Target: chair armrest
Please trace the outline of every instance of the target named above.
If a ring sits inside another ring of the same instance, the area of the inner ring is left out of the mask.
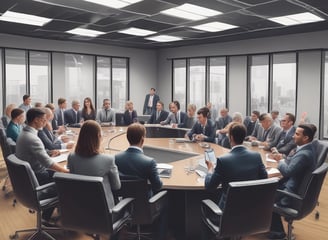
[[[222,215],[222,211],[218,206],[218,205],[211,200],[207,199],[206,200],[202,200],[202,210],[207,210],[206,213],[208,210],[213,214],[214,214],[218,216],[221,216]]]
[[[51,182],[37,187],[36,186],[36,190],[37,192],[42,191],[46,189],[55,187],[55,182]]]
[[[113,223],[117,222],[118,221],[124,221],[128,219],[131,219],[131,217],[133,210],[133,202],[136,200],[133,198],[127,198],[123,199],[117,204],[112,208],[112,219]]]
[[[300,196],[296,194],[283,190],[277,189],[277,192],[281,194],[286,196],[291,197],[297,200],[302,200],[304,199]]]
[[[167,206],[168,200],[168,196],[167,191],[162,191],[158,193],[151,198],[149,200],[150,208],[150,212],[153,219],[156,219],[161,213],[163,209]]]
[[[149,203],[152,204],[164,197],[167,193],[166,189],[165,191],[158,192],[158,193],[149,199]]]

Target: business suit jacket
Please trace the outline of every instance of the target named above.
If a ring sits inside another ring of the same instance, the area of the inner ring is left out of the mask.
[[[177,126],[180,128],[186,128],[187,116],[187,114],[181,111],[179,111],[177,112],[178,118],[178,122],[175,116],[172,112],[170,112],[167,118],[161,124],[165,125],[166,124],[171,124],[175,123],[179,125]]]
[[[205,135],[203,132],[203,128],[201,124],[197,121],[187,135],[191,141],[191,138],[192,140],[194,134],[203,134],[206,136],[204,140],[206,142],[214,142],[215,140],[216,131],[215,130],[215,124],[211,119],[207,119],[207,122],[205,126]]]
[[[53,133],[46,128],[42,128],[44,129],[38,130],[38,137],[40,138],[46,149],[51,150],[57,149],[61,149],[62,147],[62,142],[56,138]]]
[[[57,121],[57,125],[60,126],[66,125],[65,124],[65,115],[63,120],[61,112],[62,110],[59,108],[58,107],[55,111],[55,117],[54,117]],[[63,110],[64,112],[66,111],[64,110]]]
[[[263,148],[266,150],[269,150],[277,145],[280,134],[282,131],[282,129],[280,127],[273,123],[269,129],[267,130],[268,132],[266,135],[264,128],[261,126],[259,126],[257,133],[257,137],[256,135],[257,140],[258,140],[263,142],[267,140],[265,138],[264,140],[265,134],[267,139],[269,138],[270,139],[268,147]]]
[[[75,113],[75,111],[71,108],[72,109],[65,110],[64,115],[65,120],[65,124],[68,124],[68,126],[73,127],[79,127],[81,126],[80,123],[82,115],[80,110]]]
[[[230,115],[225,116],[227,117],[219,117],[217,123],[216,121],[216,125],[217,129],[222,129],[226,127],[226,125],[230,123],[231,121],[232,123],[232,119]]]
[[[115,155],[115,162],[121,175],[134,176],[139,178],[146,179],[151,183],[151,188],[154,193],[160,190],[162,186],[162,182],[159,177],[158,172],[156,167],[156,163],[154,159],[145,155],[140,149],[130,147],[125,151],[119,153]]]
[[[131,117],[130,114],[129,110],[126,110],[124,113],[123,117],[124,121],[125,126],[126,125],[129,125],[133,123],[138,121],[137,116],[137,112],[134,110],[133,109]]]
[[[168,117],[169,114],[170,113],[164,110],[163,109],[160,113],[158,118],[156,118],[156,115],[157,111],[155,111],[152,113],[150,118],[147,123],[152,124],[158,124],[162,121],[166,120],[167,116]]]
[[[211,190],[216,189],[222,182],[222,190],[223,192],[219,204],[220,208],[224,210],[226,194],[228,187],[229,182],[237,181],[241,181],[263,179],[267,178],[267,173],[265,167],[262,162],[261,155],[257,152],[249,151],[245,146],[239,145],[234,147],[230,152],[224,155],[217,158],[217,164],[213,173],[214,174],[207,174],[205,178],[205,188]]]
[[[157,103],[160,99],[158,95],[154,94],[152,105],[152,110],[151,114],[152,113],[155,111],[156,111],[156,105]],[[147,94],[145,98],[143,109],[143,114],[146,115],[147,113],[148,101],[149,103],[150,94]]]
[[[287,135],[283,130],[280,134],[278,138],[278,142],[276,146],[277,149],[279,153],[285,154],[287,157],[288,155],[292,149],[296,148],[297,145],[296,144],[294,141],[293,137],[295,133],[297,127],[293,126],[292,127],[287,133]]]
[[[114,109],[111,108],[107,110],[107,118],[106,115],[106,111],[103,107],[102,109],[100,109],[97,113],[96,121],[99,123],[105,123],[103,122],[115,124],[115,113]]]

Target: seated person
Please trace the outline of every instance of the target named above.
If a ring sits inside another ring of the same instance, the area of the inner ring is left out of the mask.
[[[170,110],[170,112],[168,116],[165,121],[160,122],[161,125],[164,125],[171,124],[173,128],[178,128],[176,127],[182,128],[186,128],[187,114],[181,111],[180,110],[180,103],[177,101],[172,101],[169,106]]]
[[[67,165],[71,173],[92,176],[99,176],[104,178],[104,182],[107,202],[110,209],[114,207],[114,200],[112,195],[111,190],[116,190],[120,189],[121,185],[118,170],[114,160],[113,156],[106,154],[100,154],[101,134],[101,130],[100,126],[96,121],[92,120],[87,120],[82,126],[79,135],[74,153],[71,153],[68,157],[68,163]]]
[[[242,123],[243,121],[243,117],[241,113],[237,112],[236,112],[233,114],[232,121],[229,123],[222,129],[217,130],[216,133],[218,137],[217,143],[222,146],[226,148],[231,148],[229,139],[227,135],[229,131],[229,129],[233,122],[234,123]]]
[[[111,105],[111,103],[109,99],[104,99],[103,101],[103,105],[102,109],[99,110],[97,114],[96,121],[101,125],[115,125],[115,111],[110,107]]]
[[[76,100],[73,100],[72,103],[72,108],[67,110],[65,110],[64,114],[65,124],[66,124],[70,127],[81,127],[82,117],[81,111],[79,110],[80,106],[80,102]]]
[[[81,114],[83,121],[90,120],[95,120],[96,118],[96,112],[92,103],[92,102],[91,98],[87,97],[86,97],[83,102],[83,107],[81,113]]]
[[[197,111],[197,118],[198,120],[187,134],[190,140],[202,141],[209,142],[214,142],[215,138],[215,124],[212,120],[207,117],[209,114],[209,110],[207,107],[203,107]]]
[[[247,130],[246,139],[248,139],[251,134],[252,136],[253,131],[260,125],[258,125],[259,123],[258,119],[260,115],[260,112],[255,110],[253,110],[251,116],[247,116],[243,122]]]
[[[217,122],[216,123],[217,129],[219,130],[225,128],[228,124],[229,123],[232,121],[232,117],[229,114],[229,110],[226,108],[222,108],[220,111],[220,117],[219,117]]]
[[[23,109],[19,108],[14,108],[11,112],[11,119],[6,129],[6,133],[7,137],[12,139],[12,140],[16,142],[19,135],[21,131],[22,126],[25,120],[25,112]]]
[[[45,105],[45,108],[49,108],[52,112],[53,116],[54,116],[51,122],[51,126],[48,126],[50,131],[51,131],[55,134],[59,135],[64,133],[66,130],[65,126],[61,125],[60,127],[58,124],[58,122],[57,117],[55,112],[55,108],[54,104],[50,103],[49,103]]]
[[[133,108],[133,102],[131,101],[127,101],[125,107],[126,110],[125,111],[123,117],[125,125],[129,125],[133,123],[138,122],[137,113]]]
[[[155,111],[152,113],[150,118],[147,123],[152,124],[158,124],[162,121],[164,121],[167,117],[169,113],[168,112],[164,110],[164,103],[162,101],[158,101],[156,105],[156,111]]]
[[[9,104],[8,106],[7,104],[5,111],[5,115],[1,117],[1,120],[4,128],[8,128],[7,127],[11,119],[11,112],[15,107],[16,109],[16,105],[14,104]]]
[[[190,128],[191,129],[197,121],[196,116],[196,105],[194,104],[188,104],[187,109],[187,118],[185,126],[186,128]]]

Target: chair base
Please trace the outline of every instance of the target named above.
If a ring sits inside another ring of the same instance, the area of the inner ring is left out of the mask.
[[[53,237],[47,232],[45,231],[48,230],[54,231],[63,230],[60,228],[52,228],[44,227],[40,229],[35,228],[29,229],[19,230],[15,232],[15,234],[9,236],[10,239],[14,240],[18,239],[19,235],[19,233],[33,232],[31,236],[28,237],[28,240],[35,240],[44,239],[57,240]]]

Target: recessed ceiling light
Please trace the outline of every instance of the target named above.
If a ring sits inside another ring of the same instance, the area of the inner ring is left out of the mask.
[[[165,35],[157,35],[159,36],[149,37],[145,39],[159,42],[166,42],[177,41],[182,40],[182,38],[173,36]]]
[[[318,16],[308,12],[304,12],[304,13],[295,14],[291,15],[281,16],[279,17],[269,18],[269,20],[276,22],[280,24],[288,26],[293,25],[309,23],[313,22],[324,21],[324,19],[319,17]]]
[[[30,25],[41,26],[45,25],[47,23],[53,19],[27,14],[19,13],[18,12],[6,11],[0,18],[1,21],[13,22],[17,23]]]
[[[205,18],[221,14],[221,12],[207,8],[187,3],[180,6],[162,11],[161,12],[161,13],[181,18],[192,20],[198,20],[205,19]]]
[[[132,27],[127,29],[123,30],[117,32],[127,34],[138,36],[145,36],[153,34],[157,33],[156,32],[144,29]]]
[[[76,29],[72,29],[68,31],[65,32],[77,35],[92,37],[97,37],[99,35],[105,34],[105,32],[98,31],[94,30],[92,30],[81,28],[74,28]]]
[[[192,27],[192,28],[205,31],[211,32],[215,32],[222,31],[238,27],[238,26],[233,25],[219,22],[215,21],[217,22],[211,22],[199,25],[193,26]]]
[[[118,9],[123,8],[130,5],[144,0],[83,0],[85,1],[93,3],[102,5],[113,8]]]

